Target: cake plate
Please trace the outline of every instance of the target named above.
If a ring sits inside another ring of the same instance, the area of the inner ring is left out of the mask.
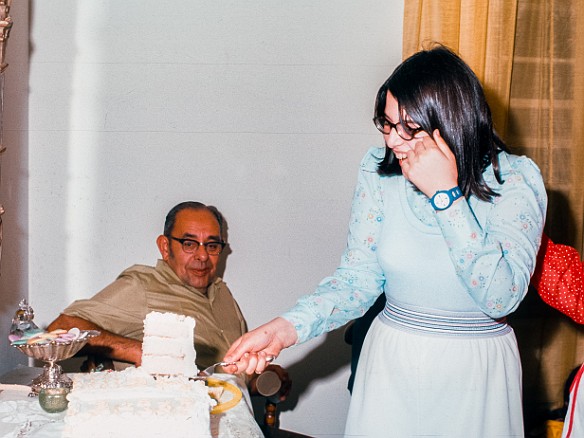
[[[42,388],[72,388],[72,381],[66,374],[62,372],[62,368],[57,362],[73,357],[80,350],[85,346],[89,339],[100,335],[100,331],[90,330],[81,330],[78,338],[67,342],[57,342],[53,341],[43,344],[32,344],[12,345],[28,356],[46,363],[43,368],[43,372],[33,380],[30,386],[32,391],[30,395],[35,396],[39,394]]]

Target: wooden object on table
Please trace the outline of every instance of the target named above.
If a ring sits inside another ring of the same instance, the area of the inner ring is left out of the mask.
[[[265,407],[265,412],[264,423],[267,427],[274,428],[276,425],[276,404],[271,402],[267,399]]]

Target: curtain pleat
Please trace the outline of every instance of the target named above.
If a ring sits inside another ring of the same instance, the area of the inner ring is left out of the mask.
[[[581,34],[584,27],[584,0],[409,0],[405,2],[403,48],[404,58],[434,42],[444,44],[459,53],[481,80],[492,111],[495,127],[516,154],[524,154],[533,159],[542,171],[549,198],[546,232],[556,241],[574,246],[582,253],[584,242],[584,39]],[[563,406],[564,384],[570,371],[584,360],[584,329],[542,302],[535,291],[530,291],[518,311],[509,318],[517,334],[524,371],[524,396],[527,433],[542,420],[542,412]]]

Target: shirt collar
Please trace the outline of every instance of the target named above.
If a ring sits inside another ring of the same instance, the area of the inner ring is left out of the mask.
[[[207,296],[210,301],[213,302],[215,298],[217,289],[219,284],[222,280],[217,276],[210,285],[205,289],[201,289],[193,287],[184,283],[164,260],[158,258],[156,269],[160,271],[167,281],[171,284],[176,284],[181,285],[191,291],[198,294],[202,295]]]

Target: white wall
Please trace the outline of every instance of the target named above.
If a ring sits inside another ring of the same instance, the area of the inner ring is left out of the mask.
[[[351,199],[359,161],[367,148],[382,141],[371,122],[375,92],[400,60],[403,7],[401,0],[241,1],[66,0],[30,1],[30,82],[28,132],[28,166],[21,178],[26,182],[28,218],[24,217],[22,238],[28,241],[28,294],[40,324],[47,324],[73,299],[92,296],[131,263],[153,264],[158,255],[154,240],[161,231],[165,214],[175,203],[190,199],[216,205],[228,219],[230,248],[224,276],[253,328],[291,306],[300,295],[312,291],[320,279],[334,270],[344,247]],[[280,406],[282,427],[317,436],[335,437],[341,435],[349,397],[347,387],[349,352],[340,331],[282,353],[279,360],[291,372],[295,387],[290,401]]]

